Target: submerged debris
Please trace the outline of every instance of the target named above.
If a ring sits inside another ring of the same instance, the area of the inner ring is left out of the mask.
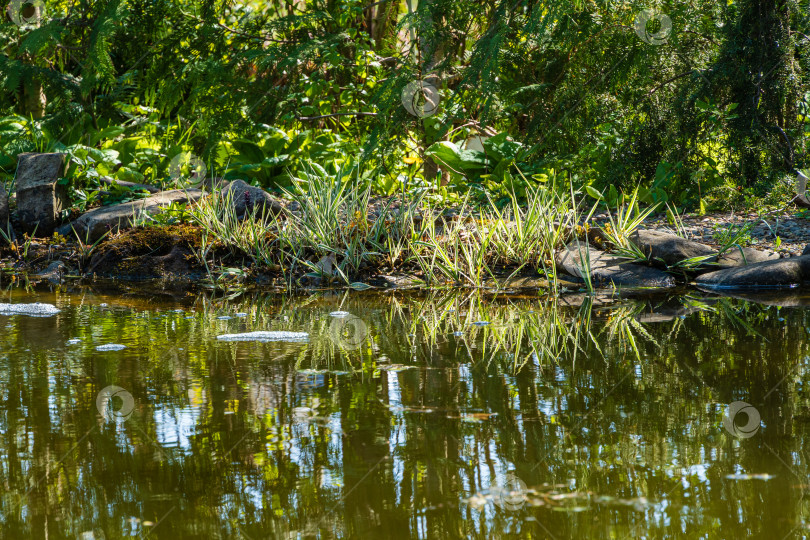
[[[766,481],[775,478],[775,475],[764,473],[755,473],[751,474],[741,473],[732,474],[726,475],[725,479],[736,480],[764,480]]]
[[[381,371],[396,372],[412,369],[416,369],[419,367],[414,365],[392,364],[387,365],[383,365],[377,367]]]
[[[245,333],[217,335],[217,339],[221,341],[246,341],[269,342],[275,341],[290,342],[307,342],[309,338],[309,334],[305,332],[273,331],[256,331]]]
[[[126,347],[125,345],[117,344],[104,344],[106,345],[101,345],[96,347],[97,352],[98,351],[117,351],[125,349]]]
[[[46,317],[55,315],[61,311],[52,304],[39,303],[19,304],[12,304],[0,303],[0,315],[16,315],[18,314],[39,317]]]
[[[535,507],[546,506],[555,511],[575,513],[585,511],[595,504],[608,506],[625,507],[641,512],[656,505],[643,496],[634,498],[623,498],[607,495],[599,495],[589,491],[567,491],[571,488],[565,484],[545,485],[528,487],[517,477],[507,478],[504,485],[492,485],[472,495],[466,502],[474,509],[479,509],[491,502],[497,508],[514,512],[524,507]]]

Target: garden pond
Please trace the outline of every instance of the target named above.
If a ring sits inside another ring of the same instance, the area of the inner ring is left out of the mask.
[[[331,292],[297,295],[239,291],[226,294],[208,291],[154,290],[146,284],[117,285],[12,285],[2,290],[2,304],[51,303],[59,312],[0,307],[0,538],[107,539],[134,537],[162,539],[382,538],[801,538],[810,536],[810,389],[810,295],[795,294],[743,299],[696,292],[649,296],[546,296],[473,292]]]

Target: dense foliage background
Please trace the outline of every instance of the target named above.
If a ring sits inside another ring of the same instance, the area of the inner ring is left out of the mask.
[[[210,175],[248,179],[271,190],[285,185],[310,161],[333,171],[349,167],[381,193],[423,189],[452,201],[465,194],[501,196],[532,182],[571,181],[574,190],[611,200],[640,183],[645,202],[666,200],[684,207],[706,209],[787,197],[792,171],[806,166],[808,122],[808,4],[794,0],[678,1],[381,0],[190,1],[182,0],[11,0],[0,25],[0,138],[0,166],[5,183],[12,182],[18,152],[60,150],[69,152],[73,160],[67,176],[79,206],[93,203],[99,175],[166,185],[177,179],[169,172],[173,159],[194,167],[198,155]],[[411,115],[401,99],[418,80],[436,86],[439,96],[427,92]]]

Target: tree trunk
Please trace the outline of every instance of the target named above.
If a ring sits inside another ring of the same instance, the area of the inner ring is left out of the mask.
[[[442,84],[442,74],[439,68],[446,54],[447,45],[444,41],[434,38],[430,41],[420,36],[419,43],[420,50],[423,55],[422,78],[423,80],[439,89]],[[439,165],[431,158],[423,155],[423,173],[426,180],[431,181],[435,181],[439,172]],[[442,187],[448,185],[450,178],[450,172],[442,168],[439,183]],[[423,136],[423,145],[426,148],[435,141],[429,141]],[[441,25],[443,21],[440,18],[437,22],[437,27]]]
[[[42,83],[36,76],[34,78],[26,80],[23,84],[23,115],[37,119],[44,117],[47,100]],[[28,21],[35,21],[36,27],[40,26],[42,14],[39,5],[28,5],[27,8],[35,10],[37,14],[31,13],[24,13]],[[23,57],[23,61],[34,63],[36,60],[26,53]]]
[[[800,134],[796,109],[799,98],[799,69],[796,57],[796,41],[790,30],[791,13],[794,4],[792,0],[745,0],[739,3],[737,20],[727,26],[727,36],[718,61],[713,70],[713,93],[722,95],[721,102],[739,104],[735,112],[738,118],[729,122],[729,143],[740,150],[739,164],[741,175],[749,186],[760,180],[763,173],[788,172],[793,170],[792,145]]]
[[[32,117],[35,119],[40,119],[44,117],[47,101],[43,86],[39,80],[32,79],[25,82],[23,86],[23,116]]]
[[[393,31],[400,13],[400,4],[395,0],[388,0],[375,6],[375,12],[370,24],[370,34],[376,50],[379,51],[385,47],[390,39],[395,37]]]

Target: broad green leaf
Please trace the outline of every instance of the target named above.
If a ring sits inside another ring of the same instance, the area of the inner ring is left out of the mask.
[[[243,163],[261,163],[265,158],[264,152],[262,150],[256,143],[243,139],[238,139],[231,142],[231,144],[238,153],[234,160]]]
[[[139,172],[139,171],[123,166],[116,171],[116,177],[120,180],[132,182],[140,183],[144,181],[144,175]]]
[[[585,186],[586,191],[588,194],[590,196],[597,200],[601,200],[602,198],[602,194],[592,186]]]
[[[88,141],[89,146],[94,146],[103,140],[113,139],[124,133],[125,129],[121,126],[110,126],[90,134],[88,138],[89,142]]]
[[[609,204],[614,205],[618,202],[618,198],[619,198],[617,190],[614,184],[609,185],[608,196],[608,200]]]
[[[447,141],[440,141],[430,146],[426,151],[426,155],[434,158],[439,162],[444,164],[457,172],[470,173],[483,171],[489,162],[486,160],[486,155],[482,152],[471,150],[462,150],[454,143]]]
[[[500,133],[483,141],[483,145],[486,152],[486,156],[494,161],[498,161],[506,159],[513,160],[517,159],[519,152],[523,149],[523,145],[515,141],[508,140],[506,133]]]

